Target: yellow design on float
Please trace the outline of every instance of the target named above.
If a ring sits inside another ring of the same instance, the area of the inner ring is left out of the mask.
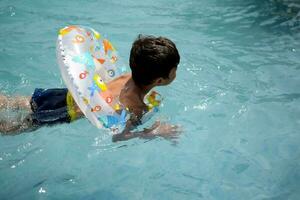
[[[96,38],[96,39],[100,39],[101,37],[100,33],[96,31],[93,29],[91,29],[93,32]]]
[[[91,53],[94,49],[94,46],[92,44],[90,47],[90,48]]]
[[[114,109],[116,110],[120,110],[121,108],[119,104],[117,104],[119,103],[115,104]]]
[[[161,101],[156,99],[156,96],[159,95],[160,95],[160,94],[154,91],[152,91],[150,95],[147,97],[148,103],[148,109],[150,110],[154,107],[159,106]]]
[[[107,87],[103,80],[100,76],[101,75],[95,74],[93,78],[93,79],[95,83],[102,91],[106,91],[107,89]]]
[[[74,29],[79,29],[75,26],[68,26],[68,27],[61,29],[60,29],[59,33],[62,37],[63,36],[69,33],[70,32]]]
[[[90,104],[89,103],[89,100],[87,98],[83,97],[83,100],[86,105]]]

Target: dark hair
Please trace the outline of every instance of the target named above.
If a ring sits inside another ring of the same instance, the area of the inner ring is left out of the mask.
[[[131,49],[129,62],[132,73],[132,77],[134,81],[137,85],[148,85],[152,83],[156,79],[161,77],[164,78],[169,78],[170,71],[179,64],[180,58],[178,51],[175,45],[172,41],[168,39],[163,37],[159,37],[139,35],[137,39],[134,42]]]

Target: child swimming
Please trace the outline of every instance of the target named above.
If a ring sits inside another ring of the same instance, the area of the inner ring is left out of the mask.
[[[130,131],[140,124],[143,116],[149,110],[143,100],[150,90],[157,86],[164,86],[169,84],[175,79],[177,67],[180,61],[180,56],[175,44],[170,40],[163,37],[145,36],[139,35],[132,45],[129,62],[131,73],[122,75],[109,82],[107,86],[111,92],[113,97],[118,97],[121,104],[130,110],[130,118],[126,123],[125,129],[120,133],[113,135],[113,142],[139,137],[142,138],[150,138],[160,136],[168,139],[175,137],[178,132],[178,127],[169,125],[164,123],[156,122],[151,128],[138,132]],[[0,94],[0,109],[8,108],[28,110],[29,114],[25,118],[16,121],[6,120],[0,121],[0,132],[5,135],[20,133],[26,131],[31,131],[45,125],[52,125],[65,122],[69,123],[84,116],[72,97],[69,91],[65,88],[45,89],[37,88],[31,97],[8,97]]]

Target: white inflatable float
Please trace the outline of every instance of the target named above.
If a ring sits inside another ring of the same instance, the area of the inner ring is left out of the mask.
[[[125,67],[119,64],[118,56],[116,51],[110,41],[102,37],[98,32],[91,28],[80,26],[69,26],[60,30],[57,42],[57,57],[63,79],[68,89],[71,93],[76,103],[84,114],[92,124],[99,128],[116,128],[121,125],[124,126],[126,122],[127,112],[111,94],[107,87],[107,83],[125,71]]]

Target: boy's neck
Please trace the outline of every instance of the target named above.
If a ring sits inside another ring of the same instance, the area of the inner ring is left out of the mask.
[[[154,85],[150,84],[152,85],[142,86],[136,85],[133,79],[131,78],[130,78],[125,85],[125,87],[133,89],[130,91],[134,91],[135,95],[136,93],[142,102],[145,96],[154,86]]]

